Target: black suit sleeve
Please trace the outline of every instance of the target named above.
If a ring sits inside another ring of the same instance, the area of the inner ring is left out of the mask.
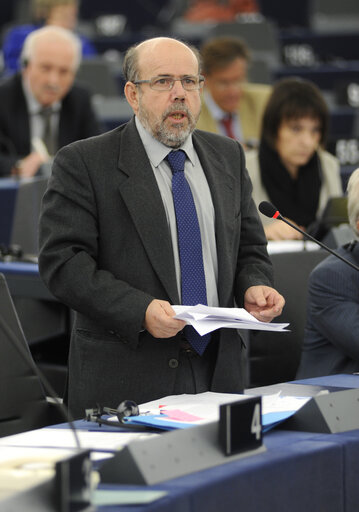
[[[108,174],[100,162],[102,155],[107,152],[101,144],[88,144],[88,140],[65,147],[59,151],[55,159],[48,188],[44,196],[39,229],[40,240],[39,267],[41,277],[52,292],[60,301],[106,328],[114,330],[135,347],[137,345],[146,310],[153,297],[128,283],[119,275],[115,275],[109,263],[105,264],[106,254],[116,246],[116,233],[125,223],[120,214],[103,213],[113,201],[109,198],[110,190],[101,191],[95,177],[98,168],[106,175]],[[117,249],[118,258],[125,255],[126,251],[121,250],[122,244]],[[87,166],[91,160],[95,171],[91,173]],[[100,199],[102,191],[105,197]],[[131,241],[131,230],[128,236]],[[96,148],[99,155],[94,154]],[[118,192],[113,190],[117,198]]]
[[[21,76],[18,74],[10,78],[3,81],[0,85],[0,177],[9,176],[16,161],[30,153],[29,128],[29,123],[26,103],[21,84]]]

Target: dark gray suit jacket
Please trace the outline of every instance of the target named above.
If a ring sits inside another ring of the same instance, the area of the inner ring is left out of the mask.
[[[0,177],[9,175],[14,164],[18,160],[26,156],[31,152],[30,125],[27,105],[22,86],[21,75],[17,74],[3,81],[0,85]],[[59,148],[77,140],[100,134],[100,127],[91,104],[89,92],[84,88],[74,84],[71,89],[61,102],[61,107],[59,124],[58,143]]]
[[[343,373],[351,373],[359,371],[359,272],[349,266],[334,256],[329,256],[314,269],[310,275],[307,312],[307,319],[301,360],[297,375],[298,379]],[[356,265],[359,265],[359,243],[342,247],[336,252]]]
[[[40,229],[40,248],[39,265],[42,278],[56,297],[77,312],[70,351],[69,370],[69,405],[75,416],[84,415],[84,408],[98,403],[115,407],[124,399],[131,399],[140,403],[172,393],[176,375],[176,363],[179,353],[180,337],[158,340],[142,329],[147,307],[154,298],[167,300],[172,304],[179,303],[170,233],[162,200],[152,169],[133,120],[104,135],[72,144],[59,152],[55,160],[49,186],[44,198]],[[272,271],[266,250],[266,240],[251,195],[251,184],[245,168],[243,152],[237,141],[197,130],[193,135],[193,142],[208,180],[215,210],[215,226],[218,256],[218,289],[220,306],[229,307],[242,304],[244,291],[250,286],[259,284],[272,285]],[[224,329],[220,336],[218,355],[212,383],[212,391],[240,392],[243,387],[241,368],[241,339],[236,330]]]

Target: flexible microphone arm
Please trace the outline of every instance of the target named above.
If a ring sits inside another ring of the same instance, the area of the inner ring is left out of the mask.
[[[61,412],[65,420],[69,425],[73,433],[77,448],[81,450],[81,447],[78,435],[72,419],[69,412],[62,402],[58,398],[52,386],[42,372],[38,368],[35,363],[29,362],[29,354],[13,331],[7,324],[0,312],[0,328],[3,330],[26,364],[31,370],[35,372],[41,383],[43,383],[45,390],[49,395]]]
[[[77,448],[81,450],[81,446],[77,431],[70,413],[67,408],[58,398],[51,384],[35,363],[29,360],[29,354],[11,328],[9,327],[0,312],[0,327],[8,337],[12,344],[16,349],[26,364],[37,376],[48,394],[60,411],[63,416],[65,421],[69,424],[70,428],[73,433]],[[100,424],[108,425],[135,432],[157,432],[160,430],[155,427],[121,422],[119,416],[129,416],[139,414],[137,404],[131,401],[125,401],[120,404],[117,410],[104,407],[100,412],[99,409],[86,409],[86,421],[92,421]],[[114,414],[118,416],[120,423],[116,424],[115,422],[110,421],[100,418],[103,413]],[[133,403],[137,407],[137,411],[119,411],[119,408],[132,406]]]
[[[258,208],[261,213],[266,216],[270,218],[281,220],[294,229],[299,232],[305,237],[309,239],[317,244],[321,247],[335,256],[359,272],[359,267],[354,264],[321,242],[292,223],[282,216],[278,210],[270,202],[264,201],[259,204]]]

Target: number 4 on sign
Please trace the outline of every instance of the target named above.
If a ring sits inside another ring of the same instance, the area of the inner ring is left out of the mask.
[[[223,450],[226,455],[231,455],[242,452],[255,450],[262,445],[261,401],[261,397],[252,397],[247,399],[238,401],[220,406],[219,435],[219,440]]]
[[[251,432],[255,437],[258,440],[262,439],[261,438],[262,433],[261,414],[261,408],[259,403],[256,403],[254,407],[253,412],[251,427]]]

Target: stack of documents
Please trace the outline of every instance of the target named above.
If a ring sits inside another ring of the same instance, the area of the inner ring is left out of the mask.
[[[230,328],[275,331],[281,332],[287,330],[288,323],[272,323],[259,321],[252,315],[242,308],[233,308],[211,307],[199,304],[195,306],[184,306],[178,305],[172,306],[176,313],[175,318],[183,320],[194,327],[201,336],[220,328]]]
[[[150,426],[165,430],[170,430],[187,428],[219,420],[219,409],[221,405],[248,399],[248,395],[225,393],[217,393],[209,391],[195,395],[189,394],[168,396],[157,400],[140,405],[140,416],[125,417],[124,420],[129,423]],[[311,398],[309,397],[296,397],[282,396],[280,392],[272,395],[262,396],[262,431],[266,432],[294,414],[299,409]]]

